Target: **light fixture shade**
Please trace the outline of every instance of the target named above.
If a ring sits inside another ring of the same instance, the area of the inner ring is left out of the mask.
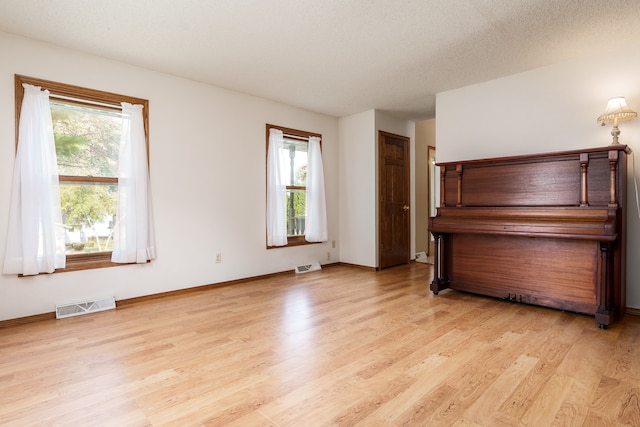
[[[626,101],[624,97],[617,97],[609,99],[606,110],[603,114],[598,117],[597,122],[599,124],[612,123],[630,120],[637,117],[637,113],[627,106]]]

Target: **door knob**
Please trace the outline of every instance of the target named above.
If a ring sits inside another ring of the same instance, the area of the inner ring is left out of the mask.
[[[410,209],[409,205],[405,205],[401,208],[405,211],[408,211]]]

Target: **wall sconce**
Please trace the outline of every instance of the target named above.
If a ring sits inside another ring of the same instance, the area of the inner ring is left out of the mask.
[[[610,145],[619,145],[618,138],[620,131],[618,127],[618,122],[631,120],[637,117],[637,113],[627,106],[626,101],[624,97],[617,97],[609,99],[606,110],[603,114],[598,117],[597,122],[603,126],[609,123],[613,123],[613,127],[611,134],[613,137],[613,141]]]

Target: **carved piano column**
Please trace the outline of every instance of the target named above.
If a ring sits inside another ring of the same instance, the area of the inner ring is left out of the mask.
[[[440,207],[444,207],[446,206],[445,191],[446,173],[446,169],[441,167],[440,172]]]
[[[463,189],[462,186],[463,170],[463,166],[459,163],[457,166],[456,164],[457,182],[457,202],[456,207],[461,207],[463,206],[462,201],[462,193]]]
[[[588,199],[588,176],[589,154],[587,153],[580,153],[581,175],[581,185],[580,206],[585,207],[589,206]]]
[[[610,196],[609,207],[618,207],[617,184],[618,178],[617,174],[618,164],[618,151],[609,151],[609,155],[610,177],[610,190],[609,188]]]

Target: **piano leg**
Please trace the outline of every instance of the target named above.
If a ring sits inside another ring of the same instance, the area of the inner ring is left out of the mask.
[[[610,252],[611,246],[609,242],[600,242],[600,256],[598,262],[598,266],[599,276],[597,282],[596,294],[597,300],[597,309],[595,315],[595,319],[597,324],[600,329],[606,329],[613,318],[613,306],[611,300],[612,296],[610,291],[612,282],[611,277],[612,273]]]
[[[444,259],[443,258],[444,252],[443,247],[444,243],[442,239],[443,235],[439,233],[432,233],[434,237],[434,247],[435,251],[434,256],[434,278],[430,285],[430,289],[436,296],[441,290],[449,288],[449,281],[445,278],[443,276]]]

